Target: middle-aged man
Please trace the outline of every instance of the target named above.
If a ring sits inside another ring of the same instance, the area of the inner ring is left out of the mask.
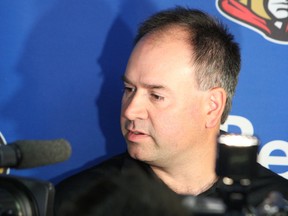
[[[143,171],[151,178],[161,182],[177,194],[182,195],[188,195],[216,197],[223,184],[222,179],[215,174],[215,169],[217,138],[220,132],[220,126],[227,118],[236,86],[240,67],[240,51],[232,36],[225,27],[203,12],[179,7],[173,9],[160,12],[151,17],[140,26],[136,39],[136,43],[131,55],[123,78],[125,89],[122,100],[121,123],[122,132],[127,144],[127,152],[69,178],[57,186],[56,209],[58,209],[65,197],[76,196],[82,187],[94,181],[95,182],[99,176],[123,173],[132,167]],[[281,191],[287,199],[288,193],[288,181],[259,165],[257,178],[253,179],[249,194],[249,202],[253,205],[259,205],[271,190]]]

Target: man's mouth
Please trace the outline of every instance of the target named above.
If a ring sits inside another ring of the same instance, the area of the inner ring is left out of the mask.
[[[144,135],[144,133],[136,131],[130,131],[130,133],[132,133],[136,135]]]
[[[148,136],[145,132],[140,131],[128,130],[127,137],[126,135],[127,140],[134,142],[140,141]]]

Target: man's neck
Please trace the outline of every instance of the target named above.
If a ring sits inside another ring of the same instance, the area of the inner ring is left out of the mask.
[[[212,172],[208,175],[204,176],[188,175],[179,176],[171,175],[160,170],[154,169],[152,168],[156,175],[172,190],[178,194],[189,195],[198,195],[204,192],[210,188],[217,181],[217,177],[215,173]]]
[[[209,153],[203,154],[194,155],[188,163],[178,164],[174,166],[166,167],[162,167],[150,165],[155,174],[171,189],[175,192],[179,194],[184,194],[197,195],[207,190],[216,182],[217,178],[215,171],[215,150],[211,150]]]

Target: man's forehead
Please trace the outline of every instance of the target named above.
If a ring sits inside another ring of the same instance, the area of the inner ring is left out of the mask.
[[[127,83],[133,85],[139,85],[145,88],[150,89],[169,89],[168,86],[163,83],[163,81],[154,79],[152,80],[134,80],[128,77],[125,74],[122,76],[122,80]]]

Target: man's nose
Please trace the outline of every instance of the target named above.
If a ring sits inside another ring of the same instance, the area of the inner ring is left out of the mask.
[[[145,101],[145,95],[137,94],[137,93],[135,94],[129,98],[123,99],[122,102],[122,115],[126,118],[133,121],[133,120],[140,119],[146,119],[148,118],[147,105]]]

